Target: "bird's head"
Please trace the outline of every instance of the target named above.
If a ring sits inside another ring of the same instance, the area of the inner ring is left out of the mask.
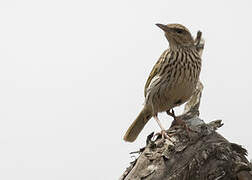
[[[156,24],[158,27],[162,29],[165,33],[165,35],[170,44],[170,48],[177,48],[186,47],[190,47],[194,46],[194,41],[189,30],[184,26],[180,24],[170,24],[166,25],[160,24]]]

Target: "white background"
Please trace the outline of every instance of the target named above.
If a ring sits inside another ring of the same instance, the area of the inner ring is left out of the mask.
[[[144,101],[143,90],[145,82],[152,67],[168,44],[162,32],[154,23],[181,23],[188,27],[194,36],[200,29],[206,41],[201,78],[205,86],[200,109],[202,118],[207,122],[218,119],[222,119],[225,125],[218,131],[229,140],[243,145],[248,151],[251,157],[252,149],[251,130],[252,52],[252,45],[251,0],[229,1],[175,1],[161,0],[163,1],[131,0],[123,1],[113,0],[99,1],[55,0],[27,1],[0,0],[0,179],[7,180],[69,180],[92,179],[97,180],[118,179],[132,159],[128,153],[137,150],[144,145],[146,136],[153,131],[160,131],[157,124],[153,119],[148,123],[135,143],[125,143],[122,139],[124,133],[141,109]],[[162,121],[168,128],[172,120],[169,116],[161,115]]]

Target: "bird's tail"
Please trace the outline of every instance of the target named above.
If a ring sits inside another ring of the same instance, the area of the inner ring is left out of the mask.
[[[135,140],[138,136],[140,132],[141,132],[145,125],[149,120],[152,116],[151,117],[151,112],[146,108],[144,107],[138,116],[130,126],[125,134],[123,139],[126,141],[131,142],[135,141]]]

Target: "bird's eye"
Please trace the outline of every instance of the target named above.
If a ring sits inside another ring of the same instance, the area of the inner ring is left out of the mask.
[[[184,32],[180,29],[176,29],[176,33],[181,34]]]

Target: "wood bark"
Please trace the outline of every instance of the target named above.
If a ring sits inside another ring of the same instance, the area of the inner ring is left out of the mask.
[[[180,126],[172,125],[166,132],[172,136],[171,141],[167,139],[163,139],[160,137],[153,138],[153,133],[148,136],[146,142],[146,146],[135,153],[139,154],[138,158],[127,168],[120,178],[120,180],[252,180],[251,164],[249,162],[246,158],[247,152],[242,146],[228,141],[223,136],[215,131],[223,125],[221,120],[215,120],[206,124],[199,116],[199,107],[203,86],[201,82],[198,82],[197,88],[194,94],[185,106],[184,113],[178,117],[183,119],[189,128],[194,131],[188,134],[186,130]],[[204,41],[201,37],[201,33],[199,31],[195,40],[195,44],[201,55],[204,47]]]

